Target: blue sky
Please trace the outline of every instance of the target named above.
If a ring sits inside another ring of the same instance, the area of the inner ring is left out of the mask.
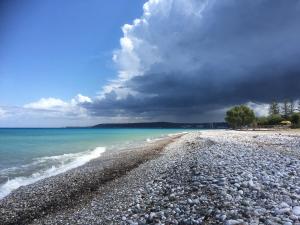
[[[0,24],[1,33],[0,54],[0,105],[23,105],[29,102],[35,101],[43,97],[54,97],[67,100],[79,93],[94,96],[107,81],[116,75],[116,69],[111,59],[113,50],[119,47],[119,40],[122,35],[121,27],[125,24],[142,15],[143,0],[111,0],[107,1],[97,0],[28,0],[24,1],[18,0],[7,0],[3,8],[4,19]]]

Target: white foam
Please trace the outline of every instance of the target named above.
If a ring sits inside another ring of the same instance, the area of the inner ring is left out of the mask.
[[[78,153],[65,154],[57,156],[43,157],[36,160],[40,162],[45,162],[48,160],[57,160],[61,163],[56,166],[52,166],[52,167],[42,171],[37,172],[27,177],[17,177],[11,180],[8,180],[7,182],[0,186],[0,200],[6,196],[11,192],[16,189],[22,186],[28,185],[36,182],[42,179],[57,175],[85,164],[93,159],[100,157],[103,152],[105,152],[105,147],[98,147],[94,149],[95,150]]]
[[[158,138],[154,138],[150,139],[152,138],[148,138],[145,140],[149,143],[152,143],[157,141],[162,140],[164,139],[164,135],[163,137]]]
[[[182,134],[186,134],[189,132],[184,131],[182,132],[174,133],[168,134],[168,137],[172,137]]]
[[[189,132],[176,132],[178,133],[173,133],[162,135],[161,137],[155,138],[148,138],[147,137],[146,142],[150,143],[155,142],[161,140],[162,140],[167,137],[172,137],[182,134],[186,134]]]

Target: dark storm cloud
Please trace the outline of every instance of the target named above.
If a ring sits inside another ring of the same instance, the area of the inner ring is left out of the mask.
[[[212,116],[221,116],[223,109],[231,105],[249,102],[267,103],[275,99],[280,101],[286,98],[298,99],[300,95],[300,0],[249,0],[245,1],[235,0],[214,1],[178,0],[162,0],[157,2],[151,0],[145,11],[145,15],[124,32],[125,43],[116,55],[116,61],[119,65],[121,71],[127,73],[127,79],[121,77],[117,85],[106,91],[101,99],[85,105],[93,115],[108,116],[118,115],[137,116],[142,116],[147,119],[174,119],[182,121],[200,120]],[[130,90],[124,95],[121,89]]]

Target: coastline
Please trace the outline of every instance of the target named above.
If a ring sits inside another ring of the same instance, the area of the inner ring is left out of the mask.
[[[214,131],[193,131],[179,137],[171,137],[148,145],[141,149],[131,149],[124,155],[115,156],[113,161],[109,160],[109,156],[105,156],[103,172],[99,173],[99,161],[94,161],[83,167],[35,184],[26,190],[26,186],[9,197],[5,205],[0,200],[0,220],[7,224],[29,224],[33,225],[44,224],[132,224],[225,224],[229,225],[278,224],[292,225],[300,223],[300,132],[286,131],[238,131],[216,130]],[[18,202],[22,197],[33,195],[32,188],[39,190],[41,195],[47,190],[53,200],[45,204],[41,196],[28,202]],[[91,178],[93,182],[100,179],[100,173],[102,181],[93,186],[86,185],[78,191],[78,187]],[[48,207],[35,208],[38,201]],[[53,182],[61,188],[52,189]],[[74,177],[82,177],[75,182]],[[54,196],[64,196],[63,200]],[[75,195],[69,194],[74,190]],[[117,173],[121,170],[122,174]]]
[[[81,166],[57,175],[37,181],[37,182],[19,188],[13,191],[7,196],[0,200],[0,217],[1,225],[10,224],[27,224],[31,221],[41,216],[53,213],[60,210],[74,207],[78,204],[82,204],[89,201],[100,186],[104,185],[108,182],[122,176],[139,165],[158,156],[165,146],[185,134],[178,134],[166,137],[143,145],[120,151],[112,152],[104,152],[100,157],[89,162]]]

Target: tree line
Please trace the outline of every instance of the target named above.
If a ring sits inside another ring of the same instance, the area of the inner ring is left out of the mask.
[[[229,124],[229,126],[235,129],[239,128],[248,127],[256,127],[271,126],[282,125],[289,126],[292,128],[300,128],[300,101],[296,102],[291,100],[289,101],[287,100],[281,103],[274,101],[269,105],[269,112],[268,116],[257,117],[254,112],[251,108],[245,105],[234,106],[229,110],[226,113],[225,121]]]

